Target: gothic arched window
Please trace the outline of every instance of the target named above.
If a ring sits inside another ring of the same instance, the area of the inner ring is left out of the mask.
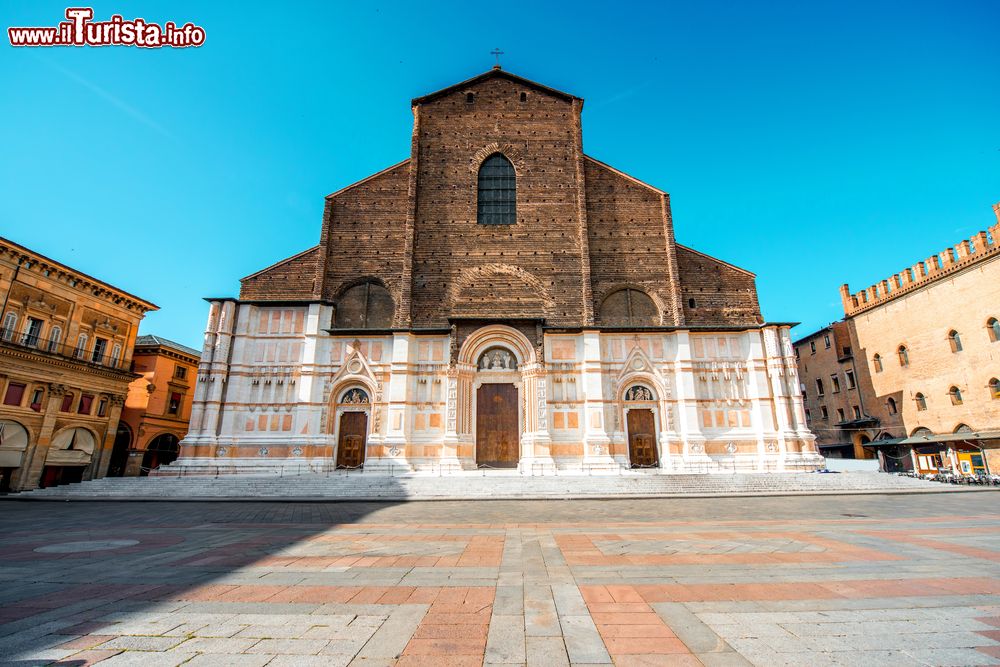
[[[481,164],[478,175],[477,224],[494,225],[516,224],[516,175],[512,163],[501,153],[492,154]]]
[[[990,318],[987,323],[988,332],[991,342],[996,342],[1000,341],[1000,321],[996,318]]]
[[[918,411],[923,411],[927,409],[926,397],[922,393],[918,392],[915,396],[916,407]]]
[[[386,288],[373,281],[368,281],[350,288],[343,293],[337,301],[336,307],[335,328],[385,329],[391,327],[394,315],[394,302],[390,293]]]
[[[659,312],[653,300],[647,295],[639,290],[627,288],[613,292],[605,298],[600,307],[600,319],[602,324],[622,326],[655,326],[659,324]]]
[[[876,353],[873,358],[873,363],[874,369],[876,373],[881,373],[883,370],[882,358],[881,358],[880,354]]]
[[[899,359],[900,366],[904,367],[909,365],[908,350],[904,345],[900,345],[897,350],[897,354]]]
[[[962,345],[959,333],[955,330],[951,330],[948,335],[948,339],[950,344],[951,350],[953,353],[962,351]]]

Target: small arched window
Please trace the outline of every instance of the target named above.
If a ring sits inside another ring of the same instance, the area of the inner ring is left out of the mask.
[[[337,300],[336,307],[335,328],[384,329],[391,328],[395,310],[394,302],[390,293],[386,288],[373,281],[368,281],[347,289]]]
[[[988,384],[990,394],[992,399],[1000,399],[1000,379],[996,378],[991,378]]]
[[[916,405],[917,411],[923,411],[927,409],[927,405],[925,396],[922,393],[918,392],[914,398]]]
[[[486,158],[480,167],[478,177],[477,224],[492,225],[516,224],[516,175],[512,163],[503,154],[495,153]]]
[[[952,386],[949,391],[949,395],[951,399],[952,405],[961,405],[963,402],[962,394],[959,388],[955,386]]]
[[[952,353],[954,353],[962,351],[962,345],[959,333],[953,330],[948,333],[948,338]]]
[[[50,352],[54,352],[59,344],[61,337],[61,327],[55,326],[51,328],[49,335],[48,350]]]
[[[77,346],[75,352],[75,356],[78,358],[83,358],[85,354],[87,346],[88,338],[86,334],[80,334],[78,338]]]
[[[881,373],[883,370],[883,363],[880,354],[876,353],[873,358],[873,366],[876,373]]]
[[[909,365],[908,351],[905,345],[900,345],[897,351],[900,366],[905,367]]]
[[[991,342],[996,342],[1000,341],[1000,321],[996,318],[992,318],[987,321],[988,333]]]
[[[892,397],[888,398],[886,403],[888,412],[891,416],[897,414],[898,410],[896,402]]]
[[[8,312],[4,318],[2,336],[3,340],[11,341],[15,333],[17,321],[17,315],[12,312]]]
[[[627,288],[615,291],[606,297],[601,304],[599,311],[601,323],[606,325],[619,326],[655,326],[659,324],[659,311],[652,299],[647,294],[635,289]]]

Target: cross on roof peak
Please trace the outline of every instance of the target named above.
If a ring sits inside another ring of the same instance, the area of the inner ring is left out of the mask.
[[[493,68],[496,69],[501,69],[500,62],[500,56],[505,53],[497,47],[493,49],[490,53],[495,56],[496,62]]]

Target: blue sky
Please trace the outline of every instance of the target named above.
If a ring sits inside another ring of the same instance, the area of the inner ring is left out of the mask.
[[[1000,1],[977,2],[576,3],[570,12],[564,3],[241,3],[127,2],[94,4],[98,20],[116,13],[160,23],[193,21],[208,32],[204,47],[187,50],[114,48],[0,49],[0,133],[5,159],[0,160],[0,234],[159,304],[162,311],[148,315],[141,329],[200,348],[208,296],[236,296],[239,278],[317,243],[324,195],[407,157],[411,124],[409,100],[487,70],[494,46],[504,49],[504,69],[584,98],[584,151],[671,193],[677,241],[756,272],[764,316],[773,321],[801,321],[796,337],[842,316],[837,288],[845,281],[856,291],[993,224],[991,205],[1000,198]],[[63,18],[65,3],[0,1],[3,25],[54,25]]]

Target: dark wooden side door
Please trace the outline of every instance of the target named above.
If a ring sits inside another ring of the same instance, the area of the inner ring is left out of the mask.
[[[519,460],[518,394],[514,384],[484,384],[478,389],[477,396],[476,460],[478,465],[494,467],[516,467]]]
[[[658,467],[658,457],[656,443],[654,418],[652,410],[646,409],[628,410],[627,422],[629,445],[629,454],[632,467]]]
[[[361,466],[364,461],[367,429],[367,414],[363,412],[346,412],[341,415],[336,465],[339,468],[355,468]]]

